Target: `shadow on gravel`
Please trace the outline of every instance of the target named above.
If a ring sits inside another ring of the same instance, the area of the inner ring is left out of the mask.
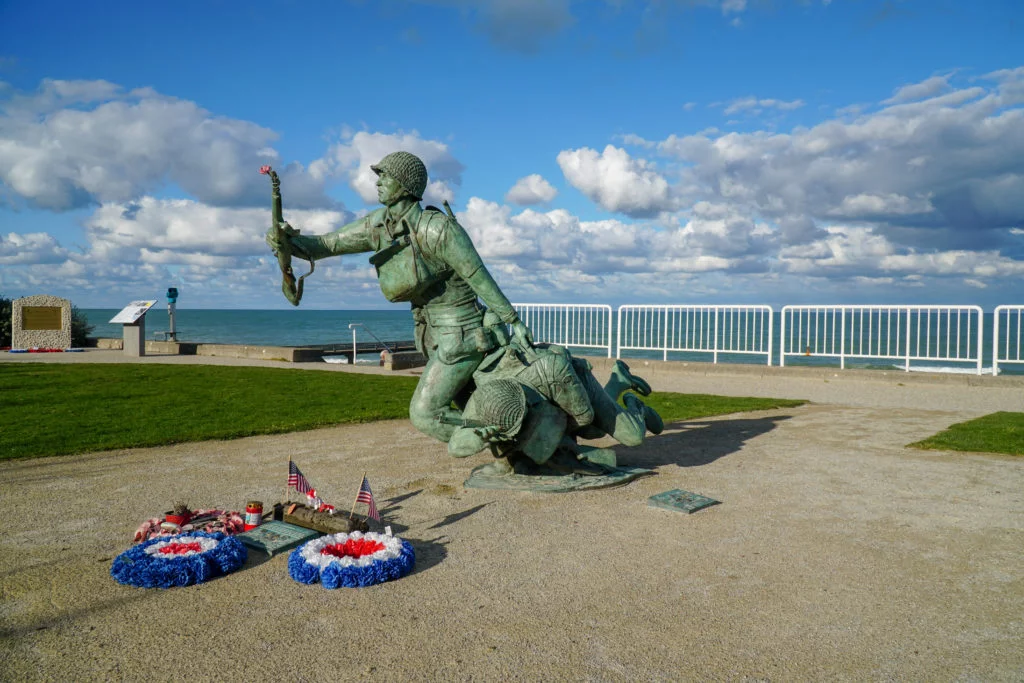
[[[640,448],[616,448],[621,463],[628,466],[652,468],[673,464],[683,467],[694,467],[709,464],[722,457],[738,451],[747,441],[770,431],[781,421],[790,419],[789,414],[762,418],[707,421],[688,421],[666,425],[673,429],[681,429],[684,431],[649,438]]]
[[[468,509],[464,511],[447,515],[440,521],[427,528],[432,529],[436,529],[459,521],[477,512],[491,503],[484,503]]]
[[[442,536],[431,540],[422,540],[406,538],[413,546],[415,551],[415,563],[412,574],[418,574],[428,570],[439,564],[446,558],[447,554],[446,546],[449,541],[446,537]]]
[[[424,490],[422,488],[411,492],[389,498],[384,501],[387,505],[381,508],[381,511],[397,510],[402,508],[398,504],[419,494]]]

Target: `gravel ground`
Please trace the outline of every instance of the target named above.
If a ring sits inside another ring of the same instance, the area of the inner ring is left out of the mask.
[[[997,378],[948,378],[887,373],[826,373],[801,369],[732,369],[641,362],[633,367],[659,390],[810,398],[806,406],[676,423],[637,449],[616,448],[622,463],[652,468],[657,473],[618,488],[566,494],[536,494],[463,489],[469,470],[490,456],[456,460],[405,421],[339,427],[300,433],[0,463],[0,677],[4,680],[749,680],[1024,680],[1024,460],[1007,456],[917,451],[903,447],[959,421],[995,410],[1023,410],[1024,384]],[[269,559],[252,552],[242,571],[195,587],[165,590],[122,587],[108,576],[112,559],[130,545],[135,526],[181,497],[198,506],[242,508],[248,499],[277,500],[283,496],[289,455],[326,498],[344,508],[367,470],[386,523],[417,548],[413,575],[366,589],[328,590],[291,581],[285,554]],[[677,487],[719,499],[722,504],[688,515],[647,507],[648,496]],[[50,355],[49,362],[118,361],[120,352]],[[194,362],[149,356],[141,362]],[[606,375],[606,361],[595,360],[599,379]]]

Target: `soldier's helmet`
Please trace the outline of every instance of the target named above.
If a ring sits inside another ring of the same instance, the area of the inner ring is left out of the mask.
[[[421,160],[413,154],[402,151],[398,151],[387,155],[379,163],[371,165],[371,169],[379,175],[385,172],[398,181],[402,188],[415,197],[417,201],[421,200],[427,185],[428,176],[425,166]]]
[[[521,384],[515,381],[506,379],[497,379],[477,387],[467,402],[463,415],[464,420],[486,426],[498,426],[502,433],[511,438],[519,432],[526,414],[527,403],[525,393]]]

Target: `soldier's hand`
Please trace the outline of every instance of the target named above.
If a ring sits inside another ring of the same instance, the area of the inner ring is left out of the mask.
[[[495,443],[512,440],[502,432],[500,427],[493,425],[475,429],[476,434],[484,441],[488,443]]]
[[[532,334],[527,326],[521,320],[517,320],[512,326],[514,341],[518,347],[524,351],[533,347],[534,342]]]
[[[267,244],[275,254],[280,250],[282,245],[279,240],[279,236],[282,234],[275,227],[271,227],[266,231],[265,240]]]

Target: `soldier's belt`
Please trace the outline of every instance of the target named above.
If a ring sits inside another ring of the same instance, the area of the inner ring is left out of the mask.
[[[482,325],[483,311],[474,300],[461,304],[447,304],[435,307],[425,306],[418,309],[424,322],[432,327],[478,327]]]

